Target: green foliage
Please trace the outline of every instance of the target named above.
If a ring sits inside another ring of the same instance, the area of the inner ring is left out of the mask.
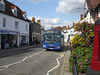
[[[90,65],[90,62],[92,57],[92,53],[93,47],[94,38],[89,38],[94,36],[94,24],[86,22],[82,22],[84,23],[77,23],[74,27],[75,30],[77,31],[81,31],[82,33],[82,35],[74,35],[74,36],[71,41],[72,53],[70,54],[69,65],[69,70],[71,73],[72,69],[73,56],[76,56],[77,65],[76,66],[78,71],[81,72],[85,72],[87,67],[91,66]]]
[[[69,70],[71,73],[72,69],[73,56],[76,56],[77,65],[76,66],[78,71],[83,72],[85,72],[87,67],[91,66],[90,65],[90,62],[91,60],[93,47],[82,47],[78,46],[78,47],[73,49],[69,60],[69,68],[70,66]]]

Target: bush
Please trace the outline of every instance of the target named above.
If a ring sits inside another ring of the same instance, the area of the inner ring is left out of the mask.
[[[73,56],[76,56],[77,65],[76,66],[78,71],[81,72],[85,72],[87,67],[91,66],[90,65],[90,63],[92,55],[92,51],[93,47],[76,47],[78,48],[74,48],[72,51],[71,56],[69,60],[70,65],[69,63],[70,67],[70,69],[69,67],[71,73],[73,59]]]
[[[77,65],[76,66],[78,71],[81,72],[85,72],[87,67],[91,66],[90,65],[90,62],[92,57],[92,53],[93,47],[94,38],[89,38],[94,36],[94,24],[85,22],[81,23],[77,23],[74,27],[75,30],[77,31],[81,31],[82,33],[82,35],[74,35],[74,36],[71,41],[72,53],[70,54],[69,65],[69,71],[72,72],[72,68],[73,56],[76,56]]]

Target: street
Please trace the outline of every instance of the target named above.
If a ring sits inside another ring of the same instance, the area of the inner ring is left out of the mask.
[[[17,52],[11,55],[4,57],[0,58],[0,75],[61,75],[61,71],[64,59],[64,55],[66,51],[64,50],[66,50],[65,47],[62,51],[50,50],[46,50],[41,48],[43,47],[34,47],[36,48],[31,48],[26,50],[20,51]]]

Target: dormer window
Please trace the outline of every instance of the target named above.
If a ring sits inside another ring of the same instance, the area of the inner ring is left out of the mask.
[[[17,10],[16,6],[11,6],[12,11],[15,16],[17,16]]]
[[[3,0],[0,0],[0,10],[5,11],[5,4]]]
[[[22,14],[25,20],[27,19],[27,13],[24,11],[22,11]]]

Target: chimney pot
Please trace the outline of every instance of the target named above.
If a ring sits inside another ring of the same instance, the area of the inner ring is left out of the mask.
[[[37,20],[37,23],[40,24],[41,20]]]
[[[80,17],[81,21],[83,19],[83,15],[82,12],[80,16],[81,18]]]
[[[32,21],[35,22],[35,18],[33,17],[32,16]]]

